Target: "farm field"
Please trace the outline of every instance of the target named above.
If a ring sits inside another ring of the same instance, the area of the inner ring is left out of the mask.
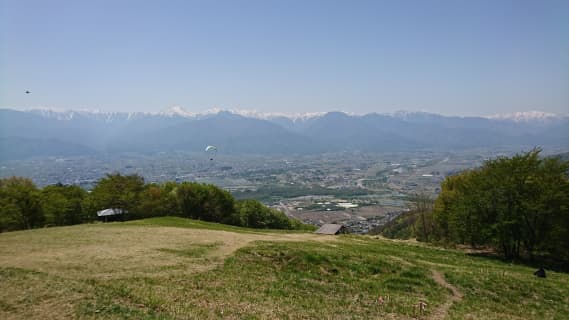
[[[325,236],[302,232],[262,231],[214,224],[179,218],[166,217],[120,223],[94,224],[0,233],[0,319],[60,319],[64,318],[105,319],[360,319],[569,319],[569,275],[548,271],[546,279],[533,277],[533,268],[470,255],[458,250],[446,250],[408,241],[395,241],[367,236]],[[418,304],[424,305],[422,313]]]

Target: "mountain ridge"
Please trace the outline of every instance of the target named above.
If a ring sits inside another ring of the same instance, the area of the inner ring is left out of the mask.
[[[63,120],[68,120],[77,114],[104,117],[111,119],[114,117],[127,118],[145,116],[163,116],[193,118],[197,119],[211,116],[223,112],[228,112],[246,117],[267,120],[284,117],[294,121],[299,120],[304,120],[323,116],[329,113],[343,113],[352,116],[356,116],[363,117],[374,114],[399,118],[407,119],[435,117],[452,118],[476,118],[496,120],[509,120],[517,122],[525,122],[551,120],[556,119],[569,118],[569,114],[558,114],[534,110],[509,113],[501,113],[484,116],[472,116],[444,115],[431,112],[407,110],[398,110],[394,112],[372,112],[361,114],[343,111],[313,112],[297,113],[275,112],[264,112],[251,109],[233,109],[213,108],[200,112],[192,112],[187,110],[180,106],[174,106],[157,112],[150,112],[136,111],[132,112],[122,111],[103,111],[99,109],[74,109],[42,108],[44,107],[19,109],[17,108],[0,108],[0,110],[9,110],[27,112],[41,115],[45,117],[53,117]]]
[[[292,154],[349,151],[374,152],[424,150],[457,150],[486,147],[500,147],[523,148],[539,145],[544,147],[569,148],[569,117],[560,116],[554,117],[534,113],[536,121],[530,120],[532,113],[522,121],[508,118],[452,117],[429,113],[401,111],[393,114],[370,113],[363,115],[350,114],[338,111],[295,118],[290,118],[280,115],[263,118],[217,109],[199,114],[185,113],[185,109],[177,108],[171,112],[155,113],[138,112],[134,113],[75,110],[55,111],[50,109],[22,111],[0,108],[0,159],[19,159],[35,156],[102,153],[113,152],[157,152],[177,150],[200,152],[206,145],[215,144],[225,153]],[[49,140],[48,147],[37,148],[43,145]],[[80,152],[73,152],[74,146]]]

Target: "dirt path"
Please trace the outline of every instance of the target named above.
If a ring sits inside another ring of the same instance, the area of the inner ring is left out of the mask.
[[[457,288],[450,284],[445,280],[443,275],[439,272],[435,270],[432,270],[432,276],[436,283],[445,288],[451,290],[452,294],[447,301],[437,308],[434,311],[430,318],[436,320],[442,320],[446,318],[448,314],[450,308],[454,302],[462,301],[463,295]]]

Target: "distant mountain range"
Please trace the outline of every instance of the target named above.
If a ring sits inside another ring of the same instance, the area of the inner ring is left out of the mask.
[[[216,145],[221,152],[235,154],[290,154],[347,151],[380,152],[415,150],[458,150],[475,148],[526,147],[536,146],[569,148],[569,117],[537,112],[520,113],[487,117],[453,117],[421,112],[398,112],[390,114],[370,113],[362,116],[337,112],[292,115],[259,113],[252,111],[232,111],[214,110],[200,114],[190,113],[178,107],[159,113],[138,113],[86,111],[57,111],[42,109],[23,111],[0,109],[0,159],[22,159],[37,156],[67,156],[114,152],[141,152],[148,153],[179,150],[197,152],[203,151],[206,145]]]

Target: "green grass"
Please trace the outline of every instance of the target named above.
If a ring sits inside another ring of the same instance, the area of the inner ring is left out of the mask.
[[[443,274],[446,281],[463,293],[463,300],[452,303],[443,314],[448,319],[569,319],[569,275],[548,271],[546,279],[534,278],[532,268],[469,255],[457,250],[445,250],[416,243],[385,240],[358,236],[327,237],[308,234],[254,233],[246,229],[175,218],[158,218],[124,223],[55,228],[0,234],[0,318],[43,319],[80,318],[127,319],[205,319],[216,318],[239,319],[376,319],[384,318],[407,319],[413,317],[413,305],[421,301],[427,302],[425,318],[436,317],[438,310],[448,302],[452,292],[436,282],[432,275],[433,269]],[[155,245],[150,250],[142,251],[146,243],[131,247],[128,241],[135,238]],[[119,257],[102,249],[113,244],[122,251]],[[94,250],[104,250],[98,256],[75,248],[83,245]],[[376,301],[379,295],[391,297],[389,301],[381,305]],[[223,251],[237,245],[240,240],[245,245],[236,251]],[[130,260],[137,272],[118,272],[127,269]],[[48,255],[59,262],[39,259]],[[118,247],[117,240],[128,242]],[[171,264],[159,264],[165,259]]]
[[[403,315],[410,315],[412,311],[411,305],[420,299],[427,299],[434,304],[441,303],[445,297],[445,292],[431,279],[429,270],[412,266],[403,266],[392,263],[351,243],[343,243],[332,246],[319,243],[262,243],[240,250],[235,257],[229,258],[223,266],[213,272],[201,274],[195,278],[196,285],[202,289],[192,294],[194,300],[223,301],[226,296],[226,304],[211,305],[209,310],[194,308],[192,304],[186,305],[186,312],[209,316],[211,312],[237,318],[349,318],[361,319],[382,317],[388,314]],[[392,303],[380,307],[375,300],[381,295],[391,295]]]
[[[200,258],[204,257],[207,253],[221,245],[221,243],[217,242],[216,243],[206,244],[197,244],[191,245],[186,248],[181,249],[161,248],[158,249],[159,251],[177,255],[184,257],[193,258]]]
[[[225,231],[240,233],[262,234],[267,233],[308,233],[313,231],[301,230],[264,229],[260,229],[240,227],[224,224],[183,218],[171,216],[166,217],[160,217],[122,222],[110,223],[105,225],[114,226],[146,226],[167,227],[190,228],[210,230]]]

